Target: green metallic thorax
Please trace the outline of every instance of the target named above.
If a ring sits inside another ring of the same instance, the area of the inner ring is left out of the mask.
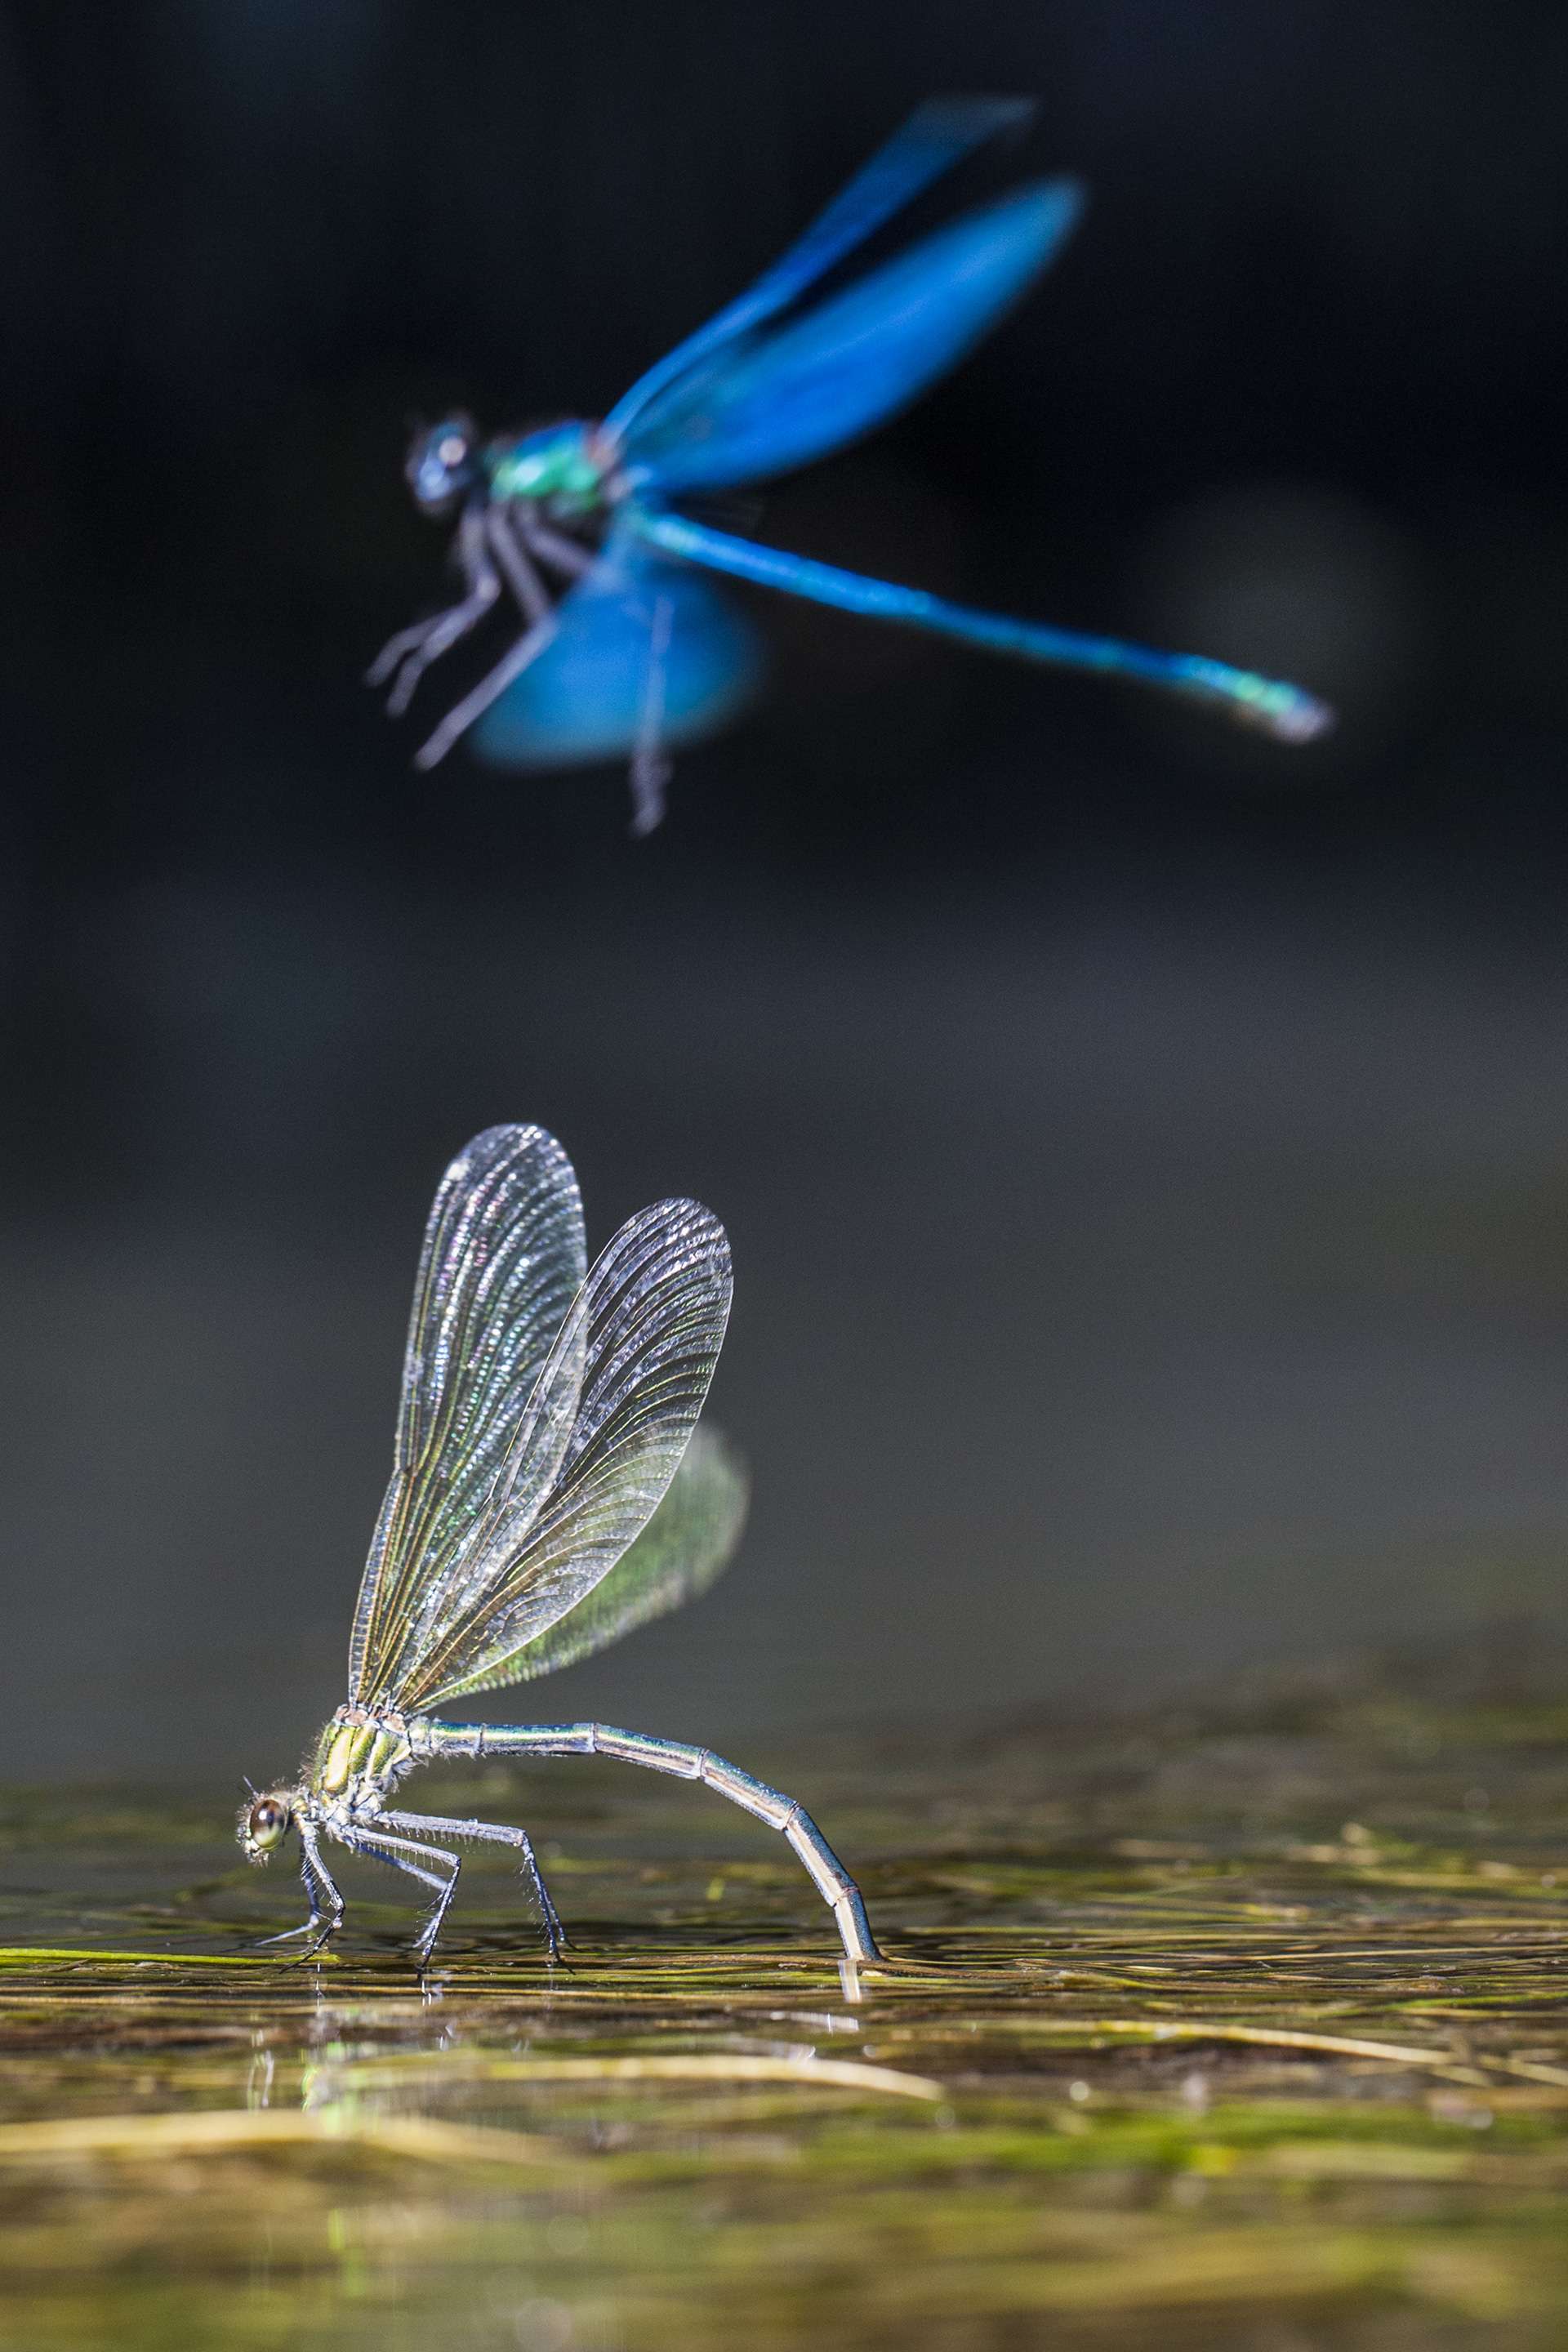
[[[309,1769],[307,1786],[311,1797],[330,1804],[367,1783],[377,1790],[390,1787],[409,1768],[412,1759],[408,1738],[399,1717],[370,1718],[362,1709],[344,1707],[323,1727]]]
[[[501,500],[522,499],[553,502],[562,510],[590,509],[603,502],[609,468],[594,448],[593,428],[581,423],[570,423],[527,434],[516,439],[493,444],[485,453],[484,464],[491,498]]]

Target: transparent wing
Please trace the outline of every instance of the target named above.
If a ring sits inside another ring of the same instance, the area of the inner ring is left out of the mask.
[[[477,1136],[447,1168],[426,1229],[409,1324],[394,1468],[362,1581],[351,1641],[349,1693],[362,1702],[383,1696],[396,1675],[419,1609],[458,1560],[518,1442],[521,1423],[584,1276],[585,1254],[581,1202],[572,1164],[554,1139],[536,1126],[502,1126]],[[578,1402],[574,1390],[562,1414],[569,1432]]]
[[[390,1703],[420,1709],[520,1676],[519,1653],[581,1601],[614,1568],[657,1511],[688,1445],[717,1362],[731,1297],[730,1255],[723,1229],[707,1210],[687,1200],[657,1203],[627,1222],[611,1242],[574,1301],[520,1423],[512,1461],[494,1482],[481,1518],[464,1541],[461,1559],[428,1593],[410,1633]],[[577,1401],[564,1440],[559,1434],[567,1397]]]
[[[567,1613],[516,1653],[509,1679],[530,1680],[572,1664],[704,1592],[730,1562],[744,1523],[750,1487],[742,1464],[717,1432],[699,1423],[662,1500],[647,1524],[614,1567]]]
[[[728,348],[687,373],[647,405],[623,441],[623,458],[630,480],[669,494],[714,489],[776,475],[825,455],[879,423],[956,362],[1052,257],[1079,215],[1082,199],[1074,183],[1059,180],[1029,188],[951,226],[771,335]]]
[[[468,738],[476,755],[492,766],[527,770],[574,765],[626,755],[637,747],[648,702],[657,621],[663,604],[658,686],[660,742],[673,749],[700,740],[733,718],[748,701],[761,676],[762,659],[756,634],[727,597],[689,566],[663,556],[623,533],[613,534],[594,569],[560,601],[556,634],[541,656],[517,677],[479,719]]]
[[[710,352],[774,317],[893,214],[984,140],[1026,119],[1033,110],[1032,100],[949,98],[925,104],[888,141],[800,236],[753,284],[656,364],[625,394],[605,421],[606,431],[618,437],[658,393]]]

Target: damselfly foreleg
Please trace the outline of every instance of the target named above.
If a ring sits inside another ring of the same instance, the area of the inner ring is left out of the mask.
[[[485,515],[472,510],[463,516],[457,541],[457,555],[468,591],[458,604],[400,632],[389,640],[366,675],[366,683],[374,688],[397,673],[386,705],[392,716],[404,713],[425,670],[471,631],[497,602],[503,583],[486,543]]]
[[[343,1899],[322,1861],[315,1832],[308,1823],[300,1820],[301,1860],[300,1874],[310,1906],[310,1916],[302,1926],[258,1940],[260,1947],[316,1934],[317,1940],[311,1950],[320,1950],[341,1923],[344,1908]]]
[[[567,1940],[558,1914],[543,1881],[531,1839],[522,1828],[476,1821],[389,1811],[378,1817],[396,1827],[419,1833],[429,1832],[461,1839],[493,1842],[512,1846],[520,1853],[523,1870],[540,1906],[549,1954],[553,1958]]]
[[[419,1757],[451,1759],[521,1754],[554,1757],[599,1754],[659,1772],[700,1781],[780,1832],[801,1862],[834,1916],[847,1958],[861,1964],[881,1960],[858,1886],[802,1806],[706,1749],[659,1739],[591,1722],[567,1726],[516,1727],[452,1724],[422,1717],[410,1727],[415,1752]]]

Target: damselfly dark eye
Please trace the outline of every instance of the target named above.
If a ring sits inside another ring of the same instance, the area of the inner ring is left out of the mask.
[[[471,487],[476,476],[473,459],[474,434],[470,420],[457,415],[416,435],[408,453],[405,471],[417,505],[428,512],[443,513]]]
[[[250,1807],[245,1822],[245,1838],[249,1847],[259,1852],[268,1852],[278,1844],[287,1832],[290,1819],[290,1809],[273,1796],[263,1796]]]

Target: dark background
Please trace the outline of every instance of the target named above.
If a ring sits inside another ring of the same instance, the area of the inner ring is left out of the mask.
[[[387,1464],[405,1304],[427,1197],[452,1150],[497,1118],[546,1121],[578,1160],[595,1241],[661,1191],[696,1191],[734,1233],[739,1302],[715,1406],[754,1465],[754,1525],[735,1570],[706,1604],[495,1713],[584,1714],[716,1742],[870,1717],[1124,1702],[1387,1643],[1479,1638],[1559,1611],[1568,1508],[1568,462],[1563,372],[1568,256],[1568,20],[1561,6],[1433,0],[894,0],[415,6],[350,0],[187,0],[184,6],[14,6],[0,17],[0,712],[3,811],[5,1772],[216,1774],[285,1767],[340,1696],[350,1602]],[[948,205],[1061,167],[1088,179],[1092,206],[1058,269],[948,383],[867,446],[770,492],[743,520],[782,543],[1077,625],[1137,632],[1295,675],[1343,707],[1332,741],[1292,755],[1157,703],[773,602],[773,685],[753,719],[680,762],[663,833],[634,845],[618,773],[509,780],[458,756],[427,779],[356,679],[383,636],[441,595],[441,545],[400,480],[405,415],[462,396],[490,426],[592,414],[766,261],[914,102],[950,88],[1038,93],[1033,134],[958,175]]]

